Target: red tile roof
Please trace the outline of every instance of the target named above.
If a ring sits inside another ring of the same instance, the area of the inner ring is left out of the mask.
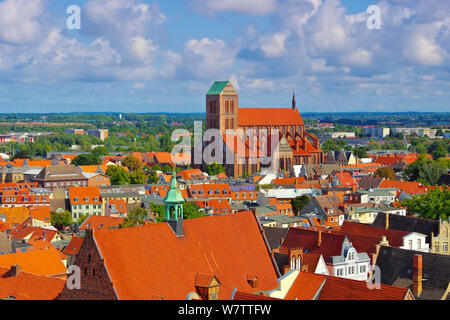
[[[188,192],[190,196],[195,198],[202,197],[231,197],[231,191],[228,184],[201,184],[197,185],[189,185],[188,188]]]
[[[319,231],[309,230],[302,228],[290,228],[286,237],[280,249],[281,252],[288,252],[289,248],[301,247],[306,250],[307,249],[312,253],[322,254],[325,261],[332,256],[336,256],[341,255],[342,244],[346,235],[355,248],[359,252],[365,252],[368,254],[375,253],[376,247],[374,246],[381,241],[381,237],[373,237],[356,234],[348,234],[335,230],[321,231],[322,242],[320,246],[317,246],[317,242],[319,234]]]
[[[64,279],[33,274],[22,271],[16,276],[10,276],[10,267],[6,268],[0,267],[0,299],[13,298],[17,300],[52,300],[56,299],[63,289],[66,283]]]
[[[238,108],[238,123],[239,127],[246,126],[262,126],[269,125],[273,126],[286,125],[296,125],[294,126],[304,125],[304,123],[298,109],[286,108]]]
[[[380,184],[379,188],[395,188],[399,190],[403,191],[408,194],[428,193],[429,189],[427,186],[423,186],[422,184],[418,182],[414,182],[395,180],[385,180]]]
[[[289,300],[297,299],[300,300],[311,300],[317,294],[316,299],[321,300],[405,300],[408,295],[408,289],[381,284],[379,289],[370,289],[365,281],[361,281],[337,277],[317,274],[309,272],[300,272],[284,299]]]
[[[111,228],[112,227],[116,227],[123,223],[125,218],[115,217],[99,216],[91,215],[83,222],[79,229],[82,230],[90,229],[99,230],[103,229],[107,230]]]
[[[78,254],[79,251],[83,242],[84,238],[80,237],[73,237],[69,244],[66,246],[62,252],[67,255],[74,255]]]
[[[27,238],[27,241],[42,240],[44,240],[50,242],[57,236],[58,232],[57,230],[54,230],[37,227],[27,226],[24,227],[18,226],[11,233],[11,237],[14,239],[23,239]]]
[[[273,179],[272,182],[275,185],[300,185],[306,181],[306,178],[302,177],[298,177],[300,178],[285,178]]]
[[[269,300],[280,300],[280,299],[267,296],[260,295],[248,293],[240,292],[241,291],[236,291],[234,294],[232,301],[233,300],[238,300],[249,301],[254,300],[258,301]]]
[[[353,177],[350,172],[336,172],[335,174],[340,183],[343,187],[359,187],[358,183],[357,183]]]
[[[409,232],[396,230],[392,229],[387,229],[374,227],[370,225],[357,223],[348,221],[344,221],[339,231],[349,234],[353,234],[369,236],[380,238],[383,236],[386,236],[390,246],[399,247],[403,246],[403,237],[409,234]]]
[[[69,190],[70,201],[71,205],[78,204],[82,205],[83,204],[102,204],[101,198],[100,191],[98,187],[70,187]]]
[[[22,267],[22,271],[38,275],[59,275],[66,274],[67,272],[66,268],[57,250],[52,248],[45,250],[35,250],[4,255],[0,255],[0,267],[9,268],[14,265],[18,265]]]
[[[168,223],[161,223],[132,228],[95,231],[94,237],[119,299],[150,299],[151,295],[168,299],[185,299],[189,292],[195,292],[195,279],[197,274],[214,274],[221,283],[219,299],[229,299],[233,289],[249,293],[265,290],[270,290],[276,287],[278,274],[262,236],[259,224],[252,212],[247,211],[229,215],[207,217],[185,220],[183,224],[184,236],[177,238]],[[248,273],[258,277],[258,286],[253,289],[247,281]]]

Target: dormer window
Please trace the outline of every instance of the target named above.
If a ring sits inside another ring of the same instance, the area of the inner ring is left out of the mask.
[[[196,274],[195,285],[198,295],[204,300],[219,300],[219,291],[221,284],[215,275]]]

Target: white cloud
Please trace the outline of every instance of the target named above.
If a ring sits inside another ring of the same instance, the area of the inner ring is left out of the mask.
[[[134,83],[132,87],[134,89],[141,90],[145,89],[145,84],[140,82],[136,83]]]
[[[4,42],[14,44],[23,44],[36,41],[41,32],[41,26],[38,20],[44,9],[43,0],[6,0],[0,3],[0,42]]]
[[[186,68],[194,75],[201,78],[209,78],[219,76],[223,77],[225,72],[229,72],[233,65],[235,60],[234,58],[235,54],[234,50],[227,46],[227,45],[222,39],[214,39],[204,38],[200,40],[194,39],[189,40],[185,45],[185,55],[186,59],[185,64]]]
[[[275,58],[279,57],[284,54],[285,48],[285,43],[288,36],[287,34],[283,33],[275,33],[275,34],[267,36],[268,37],[263,37],[260,39],[261,45],[261,49],[265,54],[268,58]]]
[[[276,8],[277,0],[193,0],[193,2],[188,1],[192,5],[194,9],[205,14],[209,15],[213,15],[220,12],[227,11],[241,13],[258,16],[265,15],[273,12]]]

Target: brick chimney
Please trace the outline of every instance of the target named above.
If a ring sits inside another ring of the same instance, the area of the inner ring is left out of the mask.
[[[413,257],[413,293],[414,297],[419,297],[422,291],[422,261],[423,257],[419,254],[415,254]]]
[[[317,247],[320,247],[322,243],[322,231],[320,230],[319,229],[318,234]]]
[[[10,275],[15,277],[16,276],[19,274],[22,268],[22,267],[16,264],[16,265],[11,266]]]

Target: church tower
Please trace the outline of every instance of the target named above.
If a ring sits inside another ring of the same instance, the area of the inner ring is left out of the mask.
[[[165,205],[165,221],[168,222],[171,227],[177,236],[178,237],[183,236],[183,204],[185,201],[178,187],[176,177],[175,168],[172,173],[172,178],[170,188],[167,193],[163,201]]]
[[[226,133],[226,130],[231,129],[236,130],[238,127],[238,107],[239,99],[238,94],[232,85],[230,81],[215,81],[206,95],[206,129],[218,129],[222,134]]]

